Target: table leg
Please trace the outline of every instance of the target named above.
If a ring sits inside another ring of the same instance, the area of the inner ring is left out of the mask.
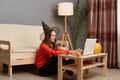
[[[103,64],[102,76],[105,77],[106,77],[107,71],[107,53],[103,58],[103,62],[104,66]]]
[[[78,59],[78,63],[77,70],[78,68],[77,75],[77,80],[83,80],[83,68],[82,70],[83,66],[83,59],[81,58]]]
[[[58,80],[62,80],[62,57],[60,56],[58,56]]]

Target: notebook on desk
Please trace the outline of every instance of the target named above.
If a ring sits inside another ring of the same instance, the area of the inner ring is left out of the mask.
[[[94,49],[96,42],[97,39],[93,39],[90,38],[86,39],[86,40],[83,52],[83,56],[86,55],[93,54],[94,53]]]

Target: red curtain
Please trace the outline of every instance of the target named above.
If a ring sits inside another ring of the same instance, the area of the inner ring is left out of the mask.
[[[93,37],[98,39],[98,42],[100,42],[102,46],[103,50],[101,51],[104,52],[108,53],[108,67],[112,68],[117,67],[117,0],[88,0],[90,1],[89,6],[89,21],[88,25],[89,23],[88,30],[88,37]]]

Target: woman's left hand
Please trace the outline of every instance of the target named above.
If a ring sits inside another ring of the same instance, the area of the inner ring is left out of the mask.
[[[79,50],[80,53],[82,53],[82,49],[79,48],[75,50],[70,50],[70,53],[76,54]]]

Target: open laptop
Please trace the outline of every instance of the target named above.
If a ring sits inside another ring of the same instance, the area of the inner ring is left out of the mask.
[[[83,52],[83,56],[86,55],[93,54],[94,53],[94,49],[96,42],[97,39],[93,39],[90,38],[86,39],[86,40]]]

